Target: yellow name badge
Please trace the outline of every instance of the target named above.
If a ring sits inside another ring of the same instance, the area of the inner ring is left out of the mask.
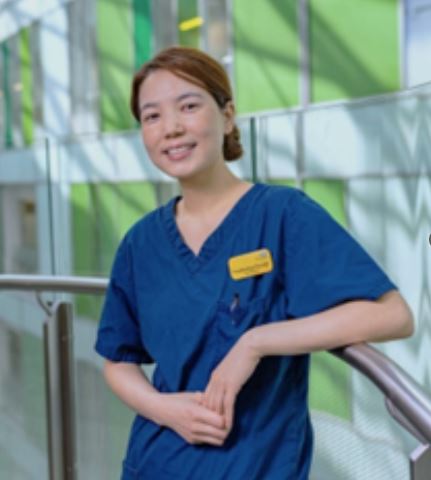
[[[267,273],[273,270],[273,263],[271,254],[268,249],[261,249],[252,252],[233,257],[228,260],[228,265],[230,274],[234,281]]]

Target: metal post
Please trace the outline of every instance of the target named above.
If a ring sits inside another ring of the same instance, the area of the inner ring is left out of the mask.
[[[310,103],[310,40],[309,17],[309,0],[299,0],[298,7],[298,16],[299,36],[300,40],[299,44],[300,58],[300,103],[303,108],[307,108]]]
[[[430,478],[431,466],[431,445],[419,445],[410,456],[410,480],[426,480]]]
[[[50,480],[76,480],[77,474],[75,415],[73,352],[72,315],[72,305],[67,302],[58,302],[54,305],[52,313],[44,323],[45,369],[46,383],[48,443],[49,473]]]
[[[296,140],[296,186],[302,189],[304,186],[305,160],[305,118],[306,112],[303,110],[309,107],[311,94],[310,83],[310,51],[309,38],[310,34],[309,27],[309,0],[299,0],[298,7],[298,20],[300,43],[300,102],[302,109],[298,112],[295,132]]]
[[[257,165],[257,132],[256,117],[251,117],[250,122],[250,126],[251,160],[251,166],[252,182],[258,182]]]

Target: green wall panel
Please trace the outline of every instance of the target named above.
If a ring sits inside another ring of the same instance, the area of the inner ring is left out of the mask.
[[[398,0],[310,0],[309,21],[310,36],[311,100],[315,102],[372,95],[400,89],[400,61]]]
[[[304,183],[304,191],[312,198],[324,207],[339,224],[346,228],[348,227],[345,209],[345,197],[344,182],[337,180],[306,180]]]
[[[148,0],[133,0],[134,26],[135,61],[135,70],[138,70],[144,62],[150,58],[152,53],[152,35],[151,12],[151,2]]]
[[[326,352],[312,353],[311,361],[309,400],[310,408],[329,413],[341,418],[351,420],[351,401],[352,397],[351,376],[351,369],[341,361]],[[346,227],[347,223],[344,206],[344,183],[337,180],[309,180],[304,183],[304,191],[326,209],[338,223]]]
[[[296,180],[291,178],[289,179],[269,179],[265,181],[265,183],[273,185],[279,185],[283,186],[296,187]]]
[[[182,21],[189,20],[198,16],[198,11],[197,0],[178,0],[178,28]],[[198,27],[185,31],[179,30],[178,35],[180,45],[188,46],[190,47],[199,48],[200,31],[200,27]]]
[[[311,355],[311,359],[309,395],[309,406],[311,409],[331,414],[339,418],[351,421],[352,419],[351,407],[352,401],[351,369],[340,360],[336,358],[327,352],[316,352]]]
[[[21,362],[19,374],[20,375],[21,395],[20,399],[23,416],[21,426],[24,429],[26,437],[35,445],[44,445],[46,441],[46,421],[45,417],[46,407],[46,395],[44,377],[44,356],[43,343],[41,338],[28,333],[19,333],[19,361]]]
[[[33,122],[34,109],[33,106],[33,89],[32,68],[32,64],[30,44],[30,28],[21,30],[19,38],[19,46],[21,70],[22,96],[21,100],[22,110],[21,114],[22,116],[22,130],[24,142],[27,146],[33,142],[34,127]]]
[[[6,41],[1,44],[2,77],[1,82],[2,80],[3,104],[3,123],[5,128],[3,133],[4,137],[4,143],[6,148],[10,148],[13,147],[12,122],[12,97],[11,93],[9,71],[10,73],[10,49]]]
[[[99,257],[98,246],[101,240],[97,220],[97,208],[93,206],[98,204],[97,199],[97,184],[77,184],[71,187],[72,218],[73,262],[73,270],[74,275],[92,276],[100,274]],[[96,319],[100,311],[102,299],[96,296],[82,295],[75,296],[75,307],[78,315],[84,315]]]
[[[131,183],[89,183],[72,185],[71,191],[72,213],[72,227],[74,270],[75,275],[109,275],[115,252],[123,236],[130,227],[134,223],[146,213],[156,208],[157,204],[155,188],[150,182],[135,182]],[[79,314],[97,318],[100,312],[100,300],[94,297],[86,296],[78,296],[76,303]]]
[[[299,104],[299,49],[297,15],[297,2],[293,0],[233,0],[234,72],[237,110],[242,113],[290,107]]]
[[[130,85],[135,65],[134,24],[134,18],[131,0],[97,0],[97,37],[100,96],[100,122],[102,131],[117,131],[130,129],[135,127],[135,123],[129,108]]]
[[[94,261],[96,253],[96,240],[93,232],[93,228],[95,224],[95,217],[94,210],[89,207],[92,205],[92,191],[96,186],[93,184],[77,184],[71,186],[72,222],[72,242],[74,250],[73,253],[73,273],[77,275],[94,275]]]

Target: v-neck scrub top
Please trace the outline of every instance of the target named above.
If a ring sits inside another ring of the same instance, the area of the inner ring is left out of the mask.
[[[204,391],[213,370],[245,331],[258,325],[308,316],[353,299],[375,299],[396,287],[358,243],[316,203],[298,189],[257,183],[244,194],[205,242],[196,256],[183,241],[175,221],[176,198],[142,218],[127,233],[117,251],[103,310],[95,348],[103,356],[115,362],[156,363],[152,384],[161,392]],[[307,404],[309,354],[264,357],[238,395],[235,406],[234,425],[223,446],[190,445],[173,431],[137,415],[132,427],[121,480],[204,480],[307,480],[312,452],[312,432]],[[232,257],[265,248],[271,252],[274,266],[271,272],[235,281],[229,273],[228,260]]]

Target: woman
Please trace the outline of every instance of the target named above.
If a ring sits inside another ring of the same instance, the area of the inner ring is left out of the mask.
[[[161,170],[179,181],[182,194],[137,222],[125,236],[116,255],[95,349],[106,358],[104,371],[107,384],[136,413],[121,479],[239,479],[302,480],[308,477],[312,448],[312,435],[307,404],[309,352],[365,341],[380,341],[410,336],[413,328],[411,312],[393,284],[366,253],[322,208],[297,189],[249,183],[234,176],[225,163],[242,155],[231,90],[224,69],[206,54],[190,48],[172,47],[160,53],[140,69],[133,79],[131,105],[135,118],[140,122],[143,141],[152,162]],[[150,362],[157,363],[152,385],[138,365]]]

